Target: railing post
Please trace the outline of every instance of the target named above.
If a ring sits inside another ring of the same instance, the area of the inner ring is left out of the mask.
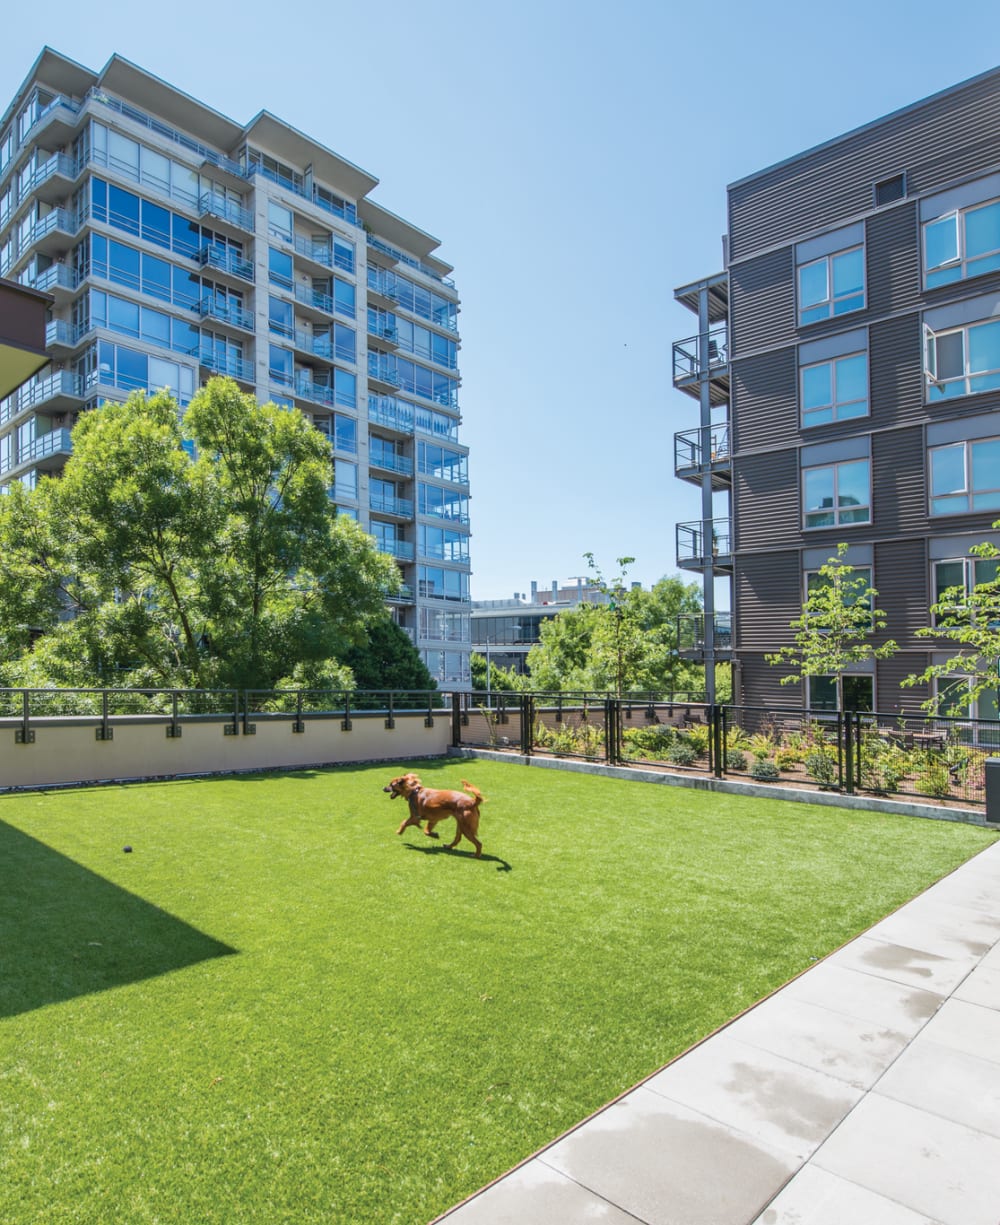
[[[713,764],[715,778],[722,778],[725,766],[725,747],[726,743],[725,726],[725,707],[715,704],[712,708],[712,738],[714,759]]]
[[[452,692],[451,696],[452,716],[452,746],[458,748],[461,744],[461,729],[463,725],[462,712],[462,695],[458,692]]]
[[[341,723],[341,727],[343,731],[351,731],[353,726],[351,716],[350,694],[345,691],[344,698],[344,717]]]
[[[428,696],[427,700],[428,704],[427,709],[427,714],[424,721],[425,727],[430,728],[434,728],[433,707],[433,695],[434,691],[428,691]]]
[[[109,721],[109,711],[108,692],[106,689],[101,691],[102,701],[102,706],[101,725],[95,731],[95,739],[99,741],[105,741],[113,739],[113,730],[110,726]]]
[[[844,757],[845,789],[847,794],[853,794],[855,790],[855,721],[856,715],[854,711],[843,712],[844,738]],[[857,727],[860,728],[860,721]]]
[[[388,710],[387,717],[384,724],[385,728],[389,730],[394,729],[395,725],[394,712],[394,693],[390,690],[388,694]]]
[[[166,729],[166,738],[181,738],[182,730],[179,723],[178,700],[178,692],[174,689],[171,693],[171,720]]]
[[[301,734],[305,732],[305,724],[303,718],[303,694],[300,688],[297,693],[296,715],[292,725],[292,732]]]
[[[25,689],[22,693],[22,727],[15,732],[15,743],[22,744],[30,744],[35,742],[35,731],[30,728],[30,713],[29,690]]]
[[[242,732],[244,736],[256,735],[256,725],[249,722],[250,714],[250,695],[252,691],[245,690],[243,694],[244,700],[243,709]]]
[[[531,756],[533,752],[534,724],[534,704],[533,695],[524,692],[521,696],[521,712],[520,716],[521,734],[521,753],[527,756]]]

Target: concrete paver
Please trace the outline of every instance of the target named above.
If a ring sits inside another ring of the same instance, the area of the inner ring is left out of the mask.
[[[975,1225],[1000,1225],[1000,846],[999,842],[923,894],[444,1217],[448,1225],[626,1225]]]

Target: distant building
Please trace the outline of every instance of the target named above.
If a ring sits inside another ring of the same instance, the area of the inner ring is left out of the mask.
[[[701,491],[701,515],[677,527],[677,563],[704,576],[705,614],[682,641],[682,655],[704,662],[733,657],[736,699],[751,704],[911,711],[929,696],[926,688],[902,687],[903,679],[951,656],[946,643],[918,637],[943,589],[995,577],[997,564],[970,558],[969,546],[1000,538],[990,525],[1000,517],[1000,69],[994,69],[730,185],[724,271],[676,289],[674,296],[697,316],[697,334],[673,345],[673,384],[699,403],[697,423],[675,435],[675,471]],[[782,668],[769,666],[764,655],[793,640],[788,622],[799,616],[816,572],[846,542],[846,560],[878,590],[887,631],[900,648],[890,659],[854,666],[847,675],[781,686]],[[730,580],[733,615],[714,611],[715,583]],[[997,718],[995,691],[967,713]],[[947,688],[957,696],[969,681],[957,675]]]
[[[370,199],[378,179],[267,111],[238,123],[116,54],[96,73],[46,47],[0,118],[0,274],[24,286],[25,321],[41,309],[30,288],[51,294],[50,318],[40,343],[19,334],[3,353],[4,371],[15,348],[20,362],[0,389],[0,491],[17,481],[31,488],[42,473],[59,473],[72,451],[71,428],[79,413],[137,390],[169,388],[183,406],[213,373],[230,376],[257,399],[299,409],[331,442],[330,496],[341,514],[355,518],[399,564],[403,583],[391,608],[442,689],[469,688],[470,596],[468,449],[459,441],[458,296],[449,265],[437,256],[438,240]],[[18,325],[0,297],[0,327]]]
[[[580,578],[563,587],[554,581],[549,589],[540,591],[537,582],[532,580],[530,594],[515,593],[511,599],[472,601],[472,650],[490,659],[497,667],[523,674],[527,673],[526,657],[532,646],[539,642],[541,625],[547,620],[582,603],[605,603],[607,598],[601,590]]]

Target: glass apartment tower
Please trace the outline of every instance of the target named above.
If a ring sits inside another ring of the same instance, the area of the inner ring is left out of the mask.
[[[97,74],[46,48],[0,119],[0,275],[53,297],[45,340],[51,364],[0,403],[0,492],[16,480],[33,487],[40,474],[58,472],[71,453],[71,427],[81,412],[139,389],[169,388],[183,406],[212,374],[228,375],[259,399],[297,408],[329,439],[333,455],[330,494],[340,513],[353,516],[400,565],[403,587],[390,601],[394,617],[416,644],[431,673],[444,689],[468,688],[470,640],[468,450],[460,443],[458,298],[449,266],[434,255],[439,241],[368,198],[379,180],[265,111],[241,126],[117,55]]]

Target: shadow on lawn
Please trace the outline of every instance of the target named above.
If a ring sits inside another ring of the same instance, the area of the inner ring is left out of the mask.
[[[453,849],[446,845],[422,845],[410,843],[403,843],[406,849],[430,855],[444,854],[450,857],[463,858],[475,860],[476,856],[472,851]],[[508,872],[512,871],[512,864],[494,855],[484,854],[480,856],[480,862],[493,862],[499,865],[497,871]]]
[[[11,1016],[54,1003],[138,981],[236,951],[7,824],[0,822],[0,860],[4,878],[0,903],[0,1017]]]

